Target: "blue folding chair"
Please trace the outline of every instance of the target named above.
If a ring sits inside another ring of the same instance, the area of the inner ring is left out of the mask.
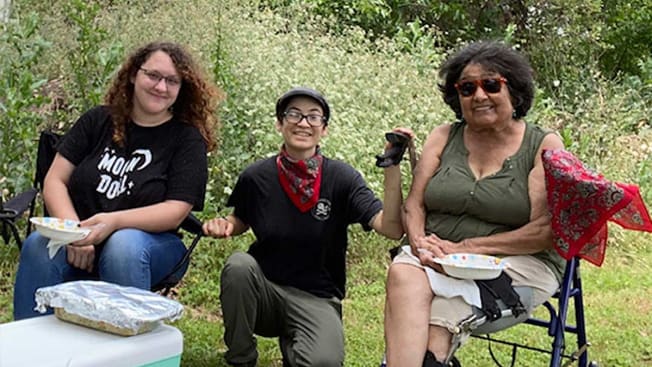
[[[575,361],[579,367],[594,367],[598,364],[593,361],[589,363],[588,354],[588,348],[590,344],[587,339],[580,271],[580,257],[574,257],[567,262],[563,278],[557,293],[552,297],[557,300],[557,306],[553,306],[554,299],[545,302],[542,306],[546,308],[549,315],[549,319],[542,319],[531,317],[526,319],[523,323],[546,328],[548,335],[552,338],[551,349],[545,349],[534,347],[519,343],[494,338],[488,334],[481,335],[472,332],[473,337],[512,346],[512,366],[516,356],[516,350],[520,348],[551,354],[549,367],[557,367],[562,366],[562,361],[566,360],[564,366],[568,366]],[[573,352],[567,353],[566,333],[575,334],[576,342]],[[567,321],[567,316],[571,306],[571,300],[575,316],[575,325],[570,325]]]

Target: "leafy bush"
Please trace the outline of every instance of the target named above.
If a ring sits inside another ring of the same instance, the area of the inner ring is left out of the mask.
[[[640,67],[640,63],[645,62],[652,53],[652,3],[645,0],[603,0],[603,7],[605,14],[604,40],[609,46],[600,57],[601,66],[606,75],[612,77],[621,73],[641,76],[645,72]]]
[[[51,45],[39,32],[40,17],[32,12],[21,19],[15,18],[6,23],[0,23],[0,95],[0,145],[2,149],[0,156],[0,184],[2,188],[12,194],[27,188],[31,185],[31,177],[34,146],[34,137],[38,127],[45,119],[40,109],[47,101],[40,89],[47,82],[47,78],[34,70],[35,66],[44,55]]]
[[[434,125],[452,119],[452,114],[441,102],[436,88],[437,74],[436,64],[440,62],[441,55],[434,56],[431,49],[414,48],[414,55],[401,52],[402,46],[387,40],[369,41],[359,29],[351,29],[341,36],[327,37],[318,31],[323,25],[318,18],[299,14],[298,18],[284,18],[270,12],[261,12],[250,16],[249,22],[242,22],[243,13],[231,14],[222,18],[222,31],[230,36],[222,39],[212,63],[222,65],[221,74],[230,74],[224,86],[229,97],[222,110],[223,127],[221,149],[215,170],[221,173],[214,178],[223,184],[215,185],[215,197],[225,197],[241,169],[254,160],[277,152],[282,141],[275,131],[274,105],[277,97],[292,86],[305,85],[321,90],[329,100],[333,113],[328,136],[322,142],[323,151],[328,156],[352,162],[362,171],[376,193],[381,191],[381,171],[374,166],[374,155],[381,152],[384,144],[383,133],[396,126],[411,126],[423,137]]]
[[[100,2],[81,0],[73,0],[64,5],[64,11],[76,36],[75,38],[76,44],[67,51],[66,58],[70,66],[72,78],[68,79],[67,90],[73,91],[70,96],[77,106],[75,106],[77,111],[84,111],[102,103],[105,90],[113,75],[120,65],[124,51],[123,47],[119,40],[114,39],[109,43],[109,36],[106,29],[98,25],[97,18],[101,10]]]
[[[514,36],[514,43],[520,46],[528,55],[537,75],[537,82],[543,88],[545,95],[554,98],[562,109],[573,109],[577,103],[582,101],[587,92],[591,92],[598,87],[595,83],[600,76],[597,60],[604,46],[601,41],[601,29],[600,16],[600,0],[583,1],[579,0],[567,1],[530,1],[523,26],[518,29]]]
[[[639,63],[652,53],[652,6],[649,1],[597,0],[531,0],[510,2],[497,0],[412,1],[398,0],[348,0],[335,2],[324,0],[261,0],[262,6],[286,13],[294,4],[306,4],[305,9],[324,18],[331,18],[329,32],[342,35],[351,27],[360,27],[371,40],[380,37],[399,37],[417,24],[438,37],[433,40],[438,47],[452,49],[462,43],[480,39],[502,39],[505,34],[513,34],[511,42],[528,52],[535,68],[542,76],[540,82],[546,92],[569,103],[575,101],[572,97],[576,90],[573,86],[587,83],[600,71],[610,78],[621,72],[631,75],[640,75]]]

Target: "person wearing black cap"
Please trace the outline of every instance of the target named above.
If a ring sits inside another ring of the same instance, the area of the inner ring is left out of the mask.
[[[269,337],[278,337],[285,366],[341,366],[344,362],[344,339],[341,316],[341,301],[345,294],[345,257],[347,246],[347,226],[359,222],[366,231],[372,229],[389,238],[398,239],[404,234],[399,214],[402,200],[400,181],[400,168],[397,164],[385,168],[384,202],[380,201],[367,186],[360,173],[346,163],[324,157],[319,148],[320,139],[326,135],[330,116],[330,107],[323,95],[311,88],[297,87],[283,94],[276,103],[276,128],[284,138],[281,150],[276,156],[255,162],[242,172],[227,203],[235,210],[225,218],[215,218],[204,223],[204,233],[217,238],[226,238],[240,234],[251,228],[257,238],[246,253],[236,252],[229,257],[222,271],[220,296],[225,329],[224,339],[228,349],[224,357],[230,365],[255,366],[258,354],[254,334]],[[412,137],[412,132],[407,129],[395,129]]]

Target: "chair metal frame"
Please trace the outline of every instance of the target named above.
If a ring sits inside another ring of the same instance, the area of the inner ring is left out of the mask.
[[[185,254],[163,280],[152,286],[151,292],[159,292],[166,297],[170,292],[181,280],[181,278],[176,277],[176,273],[183,268],[189,266],[192,254],[199,241],[203,236],[202,222],[195,216],[191,212],[182,223],[180,227],[194,236],[190,246],[187,249]]]
[[[582,284],[580,274],[580,257],[575,257],[568,260],[560,287],[553,298],[558,300],[556,307],[551,303],[552,298],[541,305],[547,309],[549,318],[545,319],[530,317],[522,323],[546,328],[549,336],[552,337],[551,350],[529,346],[521,343],[495,338],[489,335],[472,335],[473,337],[512,346],[512,356],[515,358],[517,348],[521,348],[551,354],[549,367],[557,367],[562,366],[562,360],[566,360],[565,366],[577,361],[579,367],[596,366],[595,362],[588,363],[588,348],[590,344],[587,340]],[[576,350],[571,353],[565,353],[566,346],[565,333],[576,334]],[[567,317],[572,299],[575,317],[575,325],[567,324]]]

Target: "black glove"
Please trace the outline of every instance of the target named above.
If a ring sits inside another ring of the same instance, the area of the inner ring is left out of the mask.
[[[376,166],[384,168],[393,165],[399,164],[403,157],[405,151],[408,145],[410,138],[406,135],[401,133],[395,132],[389,132],[385,134],[385,136],[387,141],[391,143],[391,147],[385,151],[383,155],[376,155]]]

